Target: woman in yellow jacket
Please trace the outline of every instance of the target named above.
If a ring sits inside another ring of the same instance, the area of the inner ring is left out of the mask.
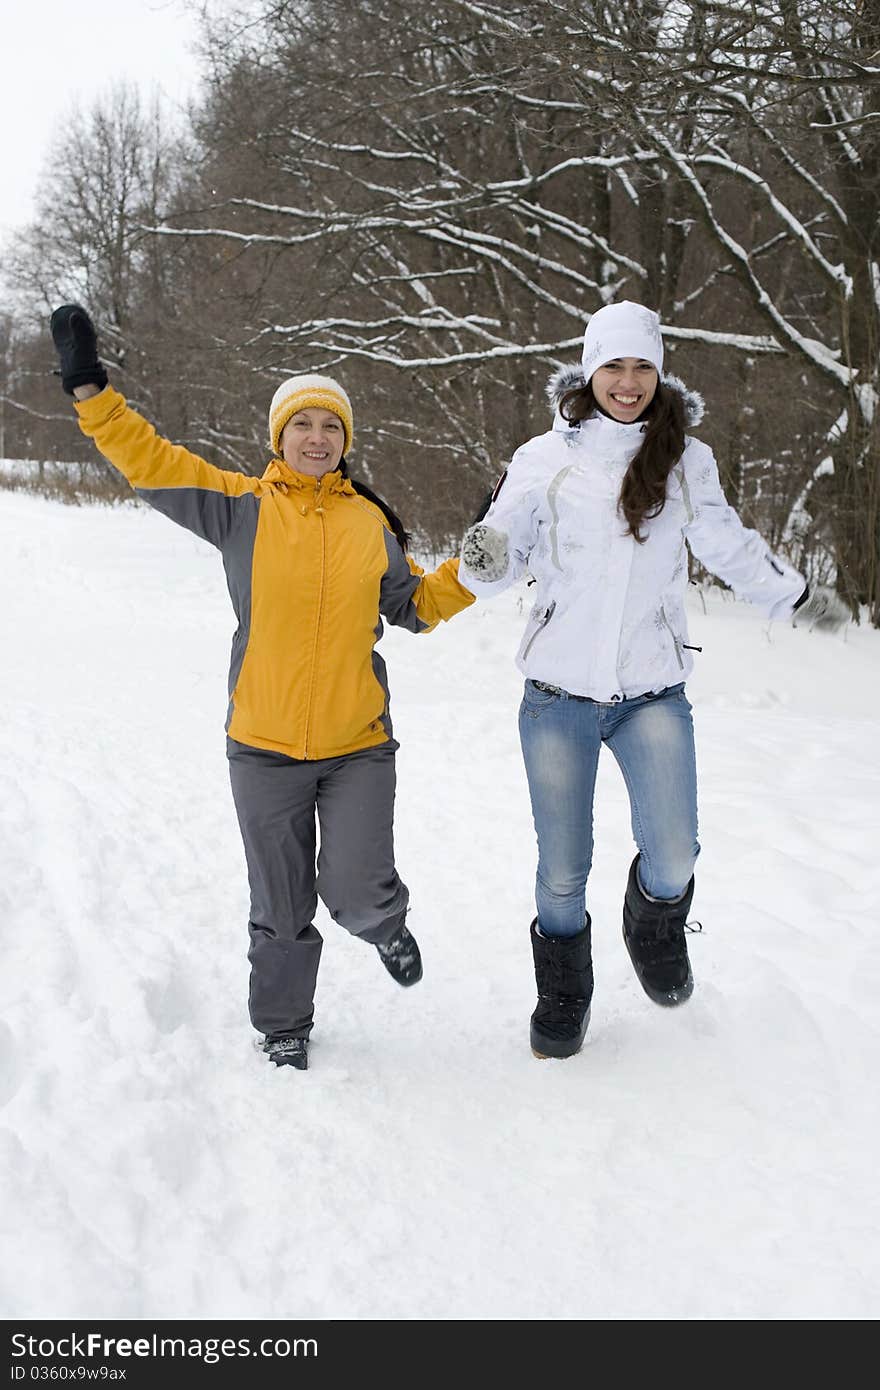
[[[238,625],[232,642],[226,731],[233,796],[245,847],[250,885],[250,1017],[272,1062],[305,1070],[322,939],[312,922],[319,895],[335,921],[375,948],[392,978],[405,987],[421,979],[420,950],[405,924],[409,893],[396,871],[393,850],[395,751],[384,662],[375,650],[385,620],[424,633],[474,601],[457,579],[457,558],[426,575],[405,553],[406,537],[399,521],[380,499],[348,476],[346,458],[353,440],[353,411],[347,394],[332,377],[297,375],[281,384],[271,402],[268,427],[274,456],[261,479],[221,469],[164,439],[109,385],[89,315],[78,305],[63,305],[51,317],[64,391],[75,397],[80,427],[146,502],[220,549]],[[321,830],[316,862],[316,813]]]

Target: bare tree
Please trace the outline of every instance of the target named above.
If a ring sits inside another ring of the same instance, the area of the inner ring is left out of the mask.
[[[267,0],[206,18],[205,51],[211,80],[190,137],[171,160],[123,101],[88,140],[109,156],[92,162],[92,178],[73,177],[77,145],[56,166],[30,250],[31,289],[56,298],[67,272],[104,318],[124,383],[187,442],[228,465],[259,468],[264,451],[266,399],[274,383],[303,368],[341,370],[362,405],[357,466],[415,521],[425,543],[452,543],[511,449],[546,423],[542,379],[562,360],[577,360],[584,322],[599,305],[626,296],[661,310],[670,363],[709,397],[712,435],[728,491],[743,512],[812,575],[835,579],[850,602],[880,624],[878,414],[880,0],[639,0],[622,7],[595,0],[444,0],[415,11],[405,0]],[[77,214],[51,224],[58,197]]]
[[[74,300],[88,304],[102,328],[102,351],[130,390],[146,401],[155,390],[155,374],[143,372],[137,330],[144,306],[161,311],[164,283],[156,242],[143,228],[164,214],[178,171],[179,146],[173,142],[157,103],[146,109],[135,87],[116,84],[87,111],[73,110],[50,150],[37,193],[35,220],[17,236],[6,265],[6,278],[14,283],[20,315],[44,333],[47,313],[60,302]]]
[[[386,444],[422,502],[439,461],[413,468],[412,453],[432,448],[456,465],[443,484],[450,499],[495,470],[499,458],[537,424],[538,376],[577,347],[585,317],[600,304],[628,294],[662,310],[668,343],[703,376],[724,378],[729,486],[769,515],[774,531],[812,565],[835,563],[841,591],[880,620],[877,557],[877,180],[878,0],[790,0],[777,4],[642,0],[626,7],[567,0],[502,5],[445,0],[418,14],[399,0],[368,0],[356,10],[329,0],[324,5],[272,4],[223,37],[221,87],[260,85],[259,126],[238,125],[254,163],[249,178],[194,220],[169,219],[163,235],[221,239],[264,258],[269,250],[312,292],[292,297],[295,313],[284,316],[284,297],[267,289],[249,344],[269,367],[305,360],[363,371],[383,421],[367,452],[372,468],[387,468]],[[769,422],[776,464],[759,447]],[[450,531],[460,519],[461,504],[445,510]],[[761,406],[757,420],[742,408],[751,397]]]

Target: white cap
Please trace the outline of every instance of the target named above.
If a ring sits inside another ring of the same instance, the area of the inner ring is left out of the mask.
[[[663,366],[663,345],[658,314],[644,306],[630,301],[624,301],[605,306],[592,315],[585,332],[582,360],[584,378],[588,382],[595,370],[615,358],[634,357],[651,362],[661,375]]]
[[[344,431],[344,454],[348,454],[353,442],[353,414],[351,401],[343,388],[335,379],[317,374],[302,374],[288,379],[279,386],[273,396],[269,412],[269,435],[272,449],[277,455],[280,449],[280,436],[287,421],[297,412],[311,407],[322,408],[337,415],[342,422]]]

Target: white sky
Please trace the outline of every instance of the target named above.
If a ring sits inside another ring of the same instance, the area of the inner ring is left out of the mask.
[[[192,45],[198,30],[188,0],[92,0],[81,9],[67,0],[25,0],[3,8],[3,61],[0,65],[0,128],[3,132],[0,232],[27,221],[32,213],[32,199],[55,130],[77,100],[86,110],[96,97],[117,81],[136,81],[147,96],[156,88],[172,103],[182,103],[197,89],[199,72]]]

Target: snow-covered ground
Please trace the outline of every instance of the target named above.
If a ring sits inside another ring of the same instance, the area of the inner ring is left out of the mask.
[[[246,873],[226,776],[222,722],[232,617],[217,553],[145,508],[74,508],[0,491],[0,624],[6,701],[0,731],[0,927],[3,965],[0,1034],[0,1314],[6,1318],[865,1319],[878,1315],[878,1112],[880,960],[880,633],[852,628],[840,638],[775,625],[721,595],[692,596],[692,640],[705,648],[689,687],[697,722],[702,850],[693,912],[706,930],[690,940],[697,992],[680,1011],[656,1009],[637,986],[620,935],[620,900],[632,849],[624,787],[610,755],[600,765],[595,863],[590,886],[597,978],[591,1030],[578,1058],[536,1062],[527,1044],[534,997],[528,936],[535,848],[515,726],[520,684],[512,659],[522,621],[519,594],[471,610],[426,639],[392,631],[384,639],[399,740],[398,855],[425,961],[425,981],[404,993],[387,977],[374,953],[319,916],[325,939],[309,1073],[275,1069],[253,1050],[246,1010]]]

